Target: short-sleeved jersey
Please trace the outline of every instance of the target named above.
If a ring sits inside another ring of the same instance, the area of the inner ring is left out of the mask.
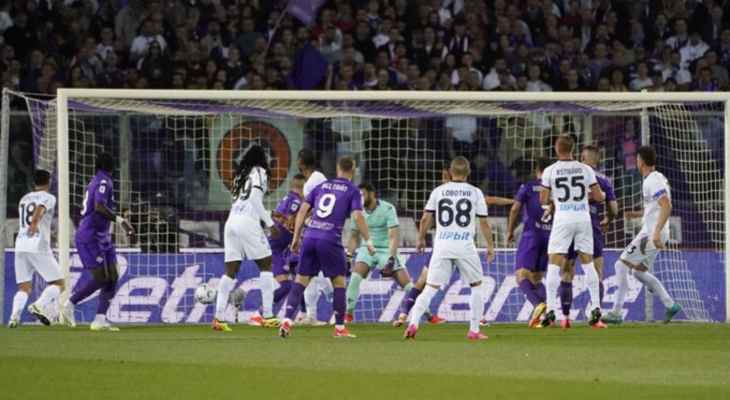
[[[566,161],[561,160],[556,162],[545,169],[542,174],[541,185],[551,190],[551,198],[555,205],[555,212],[552,225],[559,225],[568,223],[581,222],[590,223],[591,219],[589,207],[589,199],[590,187],[597,183],[595,174],[592,167],[574,160]]]
[[[372,211],[364,207],[363,213],[373,245],[377,248],[386,250],[389,246],[389,239],[388,235],[389,229],[398,227],[399,223],[395,207],[389,202],[382,200],[378,200],[376,206]],[[352,230],[358,230],[354,218],[350,224]],[[364,241],[360,247],[365,247]]]
[[[280,200],[275,210],[276,213],[281,214],[284,218],[288,218],[297,213],[301,207],[302,199],[298,192],[291,191]],[[278,237],[269,239],[272,250],[279,249],[284,249],[288,247],[292,240],[292,233],[287,230],[282,223],[275,219],[275,224],[279,233]]]
[[[313,171],[312,173],[306,181],[303,187],[303,193],[306,198],[316,187],[328,179],[320,171]]]
[[[229,213],[229,218],[245,216],[256,221],[260,220],[259,209],[253,203],[254,199],[250,197],[253,190],[260,190],[264,195],[268,189],[268,176],[266,170],[260,167],[253,167],[249,173],[241,189],[236,198],[233,199],[233,204]]]
[[[20,201],[18,206],[19,218],[19,231],[16,239],[15,246],[16,251],[22,252],[41,253],[51,253],[50,241],[51,235],[51,224],[55,213],[56,197],[45,191],[33,191],[23,196]],[[46,209],[38,225],[38,232],[35,236],[30,236],[29,230],[35,211],[42,206]]]
[[[439,186],[431,192],[424,211],[434,213],[436,228],[433,244],[433,254],[438,257],[455,258],[471,254],[476,251],[475,238],[478,217],[487,217],[488,211],[484,195],[480,189],[465,182],[449,182]]]
[[[608,177],[601,173],[596,172],[596,179],[599,186],[604,193],[606,197],[603,202],[596,202],[592,200],[589,201],[590,207],[591,220],[594,232],[601,232],[600,222],[605,211],[605,202],[616,201],[615,191],[613,185]]]
[[[113,193],[113,182],[111,176],[105,171],[99,170],[88,185],[84,196],[79,227],[76,233],[76,240],[82,242],[97,241],[107,243],[111,243],[111,231],[110,229],[111,221],[95,210],[96,203],[101,204],[113,211],[115,207]]]
[[[551,221],[543,221],[544,210],[540,202],[540,192],[544,189],[538,180],[534,180],[524,183],[520,187],[515,198],[523,207],[523,232],[542,232],[549,233],[551,229]]]
[[[322,183],[309,193],[305,200],[311,207],[311,220],[304,235],[307,238],[312,238],[328,240],[333,242],[342,243],[342,230],[347,219],[354,210],[362,210],[362,198],[359,190],[349,179],[335,178]]]
[[[648,234],[652,234],[658,222],[660,211],[658,200],[665,195],[671,200],[671,196],[670,187],[667,179],[664,175],[657,171],[652,171],[644,180],[642,186],[643,206],[644,210],[642,224],[642,232]],[[669,234],[669,224],[667,223],[662,230],[662,234]]]

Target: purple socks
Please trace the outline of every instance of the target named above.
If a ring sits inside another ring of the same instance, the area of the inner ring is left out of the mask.
[[[400,313],[408,315],[411,309],[415,303],[416,299],[421,292],[422,291],[418,289],[414,287],[406,294],[400,306]]]
[[[346,288],[334,288],[333,297],[333,306],[336,324],[337,325],[344,325],[344,321],[346,310]]]
[[[285,313],[287,319],[294,320],[296,316],[296,314],[303,299],[303,295],[305,288],[303,285],[297,282],[293,282],[291,286],[288,297],[287,301],[286,314]]]
[[[70,301],[73,305],[77,304],[91,295],[98,289],[102,288],[102,285],[97,282],[94,278],[87,274],[83,283],[79,289],[71,295]]]
[[[278,303],[287,296],[291,289],[292,285],[292,281],[291,280],[288,280],[280,282],[280,287],[274,291],[274,304]]]
[[[525,295],[528,301],[534,306],[535,306],[545,301],[545,292],[544,285],[540,284],[542,288],[542,297],[539,288],[532,284],[529,279],[523,279],[518,285],[520,289]]]
[[[560,298],[562,311],[564,316],[569,316],[572,304],[573,298],[573,289],[572,282],[561,282],[559,288],[559,296]]]

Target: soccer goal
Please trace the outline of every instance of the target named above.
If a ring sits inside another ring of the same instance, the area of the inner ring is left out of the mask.
[[[103,151],[113,154],[116,164],[114,173],[116,206],[134,225],[139,233],[131,241],[121,232],[113,232],[119,253],[120,288],[109,312],[111,321],[137,323],[155,322],[178,323],[210,321],[213,308],[194,302],[193,292],[202,281],[214,285],[222,270],[222,230],[231,199],[230,190],[236,163],[252,143],[262,144],[271,156],[272,172],[267,204],[271,209],[287,191],[289,179],[297,173],[297,152],[304,147],[314,150],[323,173],[332,178],[337,157],[349,153],[359,162],[355,182],[370,182],[399,212],[402,260],[415,280],[428,256],[413,252],[417,222],[430,191],[442,181],[442,171],[454,155],[465,155],[471,162],[471,182],[493,197],[489,210],[498,250],[496,262],[485,267],[485,319],[492,321],[525,321],[532,310],[514,281],[515,244],[506,241],[508,208],[499,198],[513,198],[521,183],[534,178],[534,161],[541,157],[553,157],[553,140],[561,133],[574,134],[579,147],[591,144],[599,147],[601,158],[597,169],[613,181],[621,213],[606,229],[604,309],[611,307],[616,286],[612,264],[640,227],[641,178],[636,165],[636,149],[645,143],[657,148],[659,169],[670,180],[674,207],[670,221],[671,243],[654,265],[654,272],[685,310],[680,317],[692,321],[727,321],[730,301],[726,263],[728,209],[726,205],[730,187],[725,178],[730,118],[730,95],[715,93],[595,93],[207,91],[62,89],[51,99],[5,91],[1,149],[7,152],[10,137],[16,127],[8,117],[10,104],[23,103],[30,120],[34,166],[52,171],[58,202],[57,246],[59,259],[72,287],[82,274],[72,239],[86,185],[93,174],[95,156]],[[397,284],[374,273],[362,286],[355,321],[386,322],[396,317],[403,294]],[[431,311],[451,321],[468,320],[468,289],[456,278],[435,298]],[[639,282],[632,278],[625,312],[627,320],[650,321],[660,317],[660,303],[647,295]],[[239,317],[244,318],[259,307],[260,296],[253,283],[259,274],[252,264],[244,266],[237,283],[249,292]],[[18,221],[3,214],[14,207],[0,191],[0,221],[7,248]],[[582,319],[588,296],[579,267],[575,283],[574,317]],[[78,307],[78,320],[88,320],[94,314],[91,305]],[[4,172],[0,176],[0,190],[16,178]],[[322,295],[320,313],[327,319],[327,298]],[[8,157],[2,157],[2,171],[8,171]],[[12,256],[0,271],[11,271]]]

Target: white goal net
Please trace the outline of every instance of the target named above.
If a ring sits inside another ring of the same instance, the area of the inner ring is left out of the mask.
[[[339,96],[297,94],[290,100],[283,94],[247,92],[190,93],[117,91],[70,91],[67,98],[67,128],[57,125],[57,99],[39,99],[21,94],[32,122],[34,166],[59,173],[58,145],[67,143],[69,217],[57,222],[71,229],[58,235],[70,248],[71,284],[81,276],[80,264],[73,251],[73,236],[86,186],[93,175],[96,154],[110,151],[116,162],[114,174],[116,208],[128,217],[139,233],[132,243],[120,231],[113,234],[120,254],[121,283],[109,317],[115,322],[201,322],[210,320],[213,308],[194,303],[193,291],[202,281],[214,284],[222,271],[222,232],[230,202],[230,190],[236,163],[253,142],[265,146],[272,163],[271,188],[265,202],[270,210],[287,193],[290,178],[298,172],[296,160],[299,149],[313,149],[323,174],[333,178],[337,156],[352,155],[359,162],[355,181],[373,183],[380,197],[396,205],[400,223],[402,255],[414,280],[428,259],[409,250],[415,245],[417,223],[430,191],[441,182],[441,171],[455,155],[468,157],[473,170],[469,180],[490,196],[512,199],[522,183],[533,178],[533,164],[539,157],[551,157],[554,138],[563,133],[574,135],[579,146],[597,145],[602,155],[598,169],[612,180],[621,212],[605,232],[604,308],[611,308],[616,285],[612,265],[641,225],[633,212],[641,210],[641,177],[636,166],[636,150],[644,143],[657,149],[659,170],[667,176],[672,187],[671,245],[654,264],[654,272],[685,310],[681,317],[690,320],[725,320],[725,104],[720,101],[644,101],[640,93],[623,101],[560,101],[534,96],[518,101],[502,100],[495,94],[453,96],[439,100],[440,93],[421,97],[399,93]],[[498,251],[496,262],[485,267],[486,319],[493,321],[526,321],[531,308],[514,281],[515,248],[506,242],[508,206],[491,205],[489,211]],[[355,321],[390,321],[396,316],[403,293],[397,284],[374,273],[363,283]],[[468,290],[456,277],[433,302],[432,311],[452,321],[467,320]],[[629,320],[658,319],[663,309],[632,277],[626,309]],[[261,305],[255,282],[259,273],[252,264],[244,267],[237,283],[249,292],[238,319],[244,319]],[[574,281],[574,313],[581,319],[588,296],[580,271]],[[322,295],[320,312],[326,320],[327,298]],[[82,320],[93,316],[90,308],[78,311]]]

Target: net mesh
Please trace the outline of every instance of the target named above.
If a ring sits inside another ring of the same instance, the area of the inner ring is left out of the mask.
[[[442,171],[453,156],[464,155],[472,162],[470,181],[492,198],[490,218],[499,252],[486,277],[487,319],[502,321],[527,320],[531,309],[513,279],[515,244],[506,242],[508,206],[499,205],[499,198],[512,199],[522,182],[531,179],[534,159],[551,156],[553,139],[562,132],[576,135],[578,145],[595,144],[602,150],[599,170],[613,181],[621,211],[641,210],[641,178],[636,165],[636,151],[641,144],[655,145],[659,158],[658,169],[668,177],[674,191],[670,249],[662,253],[653,268],[656,274],[684,309],[686,319],[713,320],[707,298],[698,287],[698,280],[707,280],[723,249],[723,108],[715,103],[538,102],[330,101],[276,101],[266,100],[194,101],[69,98],[70,187],[72,224],[76,226],[85,188],[94,172],[94,159],[101,150],[113,153],[119,161],[114,172],[117,205],[139,231],[133,244],[120,232],[114,232],[117,246],[138,249],[121,301],[157,289],[149,280],[158,277],[168,281],[160,297],[176,296],[176,303],[166,314],[164,304],[148,306],[166,322],[205,320],[212,310],[196,306],[192,293],[196,284],[215,277],[205,267],[206,248],[213,252],[222,246],[222,230],[229,206],[234,164],[252,143],[264,145],[272,159],[271,191],[265,202],[270,210],[288,190],[288,179],[297,172],[295,156],[301,147],[315,150],[323,174],[334,177],[337,156],[353,155],[359,164],[355,182],[373,182],[381,197],[397,205],[403,249],[415,246],[416,224],[431,190],[441,182]],[[32,121],[36,167],[56,170],[56,102],[25,97]],[[397,307],[403,294],[395,283],[373,274],[362,286],[357,321],[388,321],[397,315]],[[469,291],[456,280],[436,298],[433,310],[452,320],[467,320],[463,295]],[[607,248],[622,249],[640,228],[640,220],[627,213],[610,224],[605,234]],[[573,289],[577,300],[588,295],[579,275]],[[613,277],[606,278],[607,303],[611,303],[615,284]],[[255,290],[244,308],[244,314],[257,309]],[[175,288],[175,281],[193,266],[196,272]],[[638,297],[640,284],[632,279],[630,296]],[[131,320],[122,303],[118,320]],[[247,279],[241,286],[252,290],[255,281]],[[659,317],[633,314],[633,318]]]

